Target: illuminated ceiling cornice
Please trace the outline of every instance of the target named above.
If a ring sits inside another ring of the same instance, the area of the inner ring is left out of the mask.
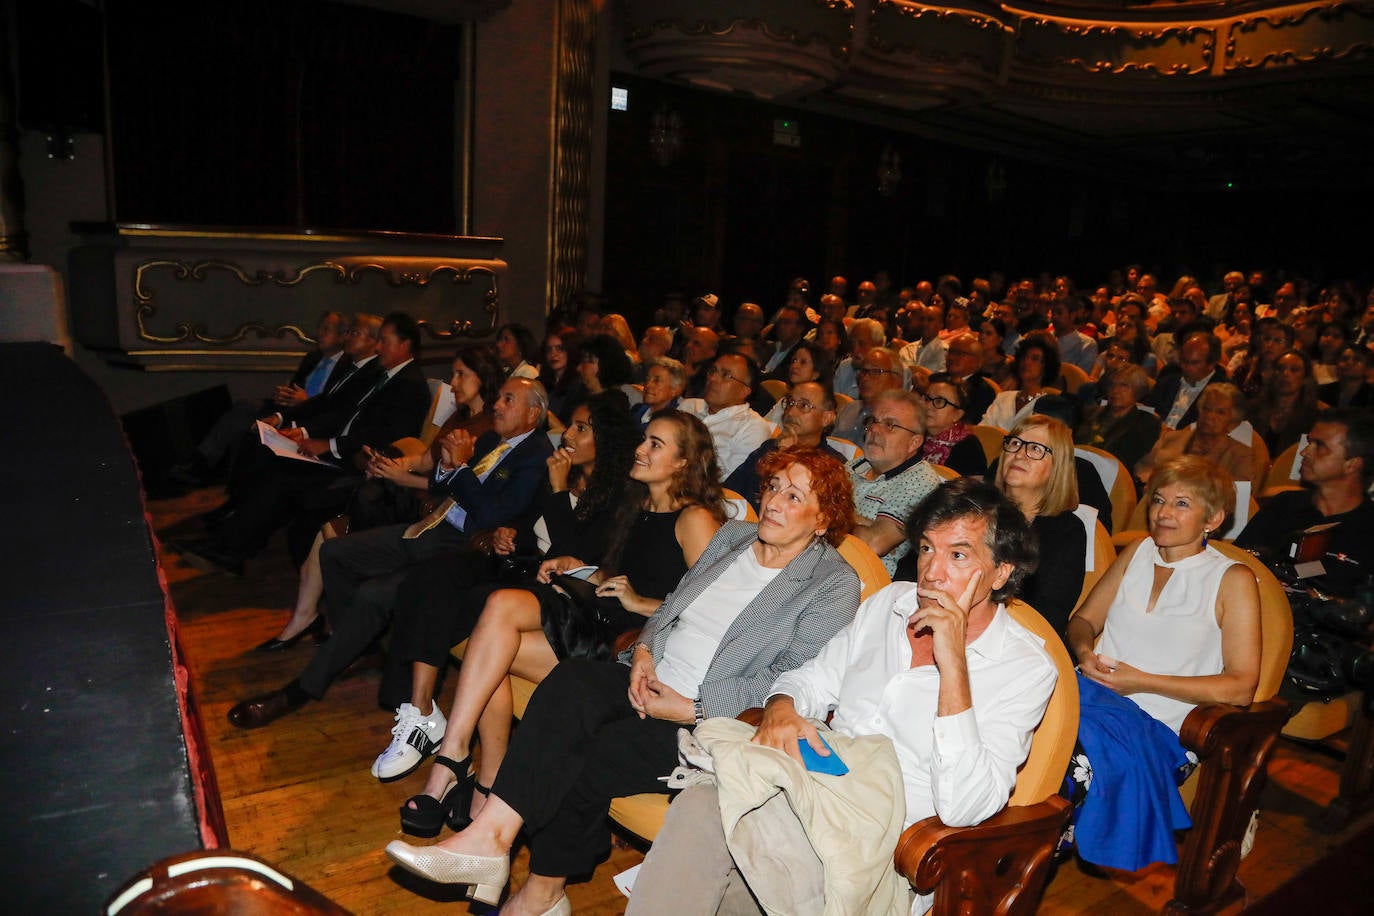
[[[625,51],[639,73],[889,125],[974,146],[996,148],[1014,139],[1023,154],[1049,160],[1109,153],[1115,169],[1125,165],[1181,185],[1209,183],[1231,168],[1268,181],[1300,182],[1294,163],[1320,167],[1324,176],[1372,183],[1369,154],[1374,133],[1374,2],[1043,2],[999,3],[968,0],[939,4],[879,0],[628,0],[621,5]]]

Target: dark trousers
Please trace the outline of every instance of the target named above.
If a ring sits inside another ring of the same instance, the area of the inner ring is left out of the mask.
[[[319,525],[345,507],[351,492],[362,479],[352,470],[341,471],[276,456],[261,445],[255,445],[243,454],[230,475],[230,498],[236,512],[225,520],[218,537],[222,550],[248,558],[259,552],[276,529],[303,515],[309,515],[310,541]],[[293,552],[293,559],[302,560],[298,550]]]
[[[408,570],[397,589],[389,656],[406,667],[415,661],[443,668],[451,647],[470,636],[484,608],[487,597],[500,586],[490,583],[491,565],[489,557],[474,552],[458,560],[445,556],[421,562]]]
[[[389,621],[398,586],[410,565],[444,555],[460,561],[467,551],[465,536],[446,522],[410,541],[401,537],[407,525],[386,526],[324,542],[319,556],[333,636],[320,648],[297,680],[304,691],[315,698],[322,697],[330,683],[380,634]],[[404,677],[408,688],[409,674]],[[403,697],[410,698],[407,688]]]
[[[535,691],[500,769],[492,791],[520,814],[531,843],[531,873],[560,877],[590,873],[610,850],[610,832],[606,819],[612,798],[642,793],[667,792],[661,778],[677,766],[677,724],[654,719],[640,719],[628,702],[629,667],[616,662],[570,659],[560,662]]]

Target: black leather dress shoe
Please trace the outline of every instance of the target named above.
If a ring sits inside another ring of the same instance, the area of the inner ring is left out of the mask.
[[[230,723],[240,728],[249,729],[263,727],[306,704],[309,700],[294,698],[283,688],[239,703],[229,710],[228,717]]]
[[[303,638],[310,636],[314,645],[319,645],[325,641],[326,637],[324,616],[318,616],[306,627],[291,638],[283,640],[275,637],[264,642],[255,647],[254,651],[261,652],[274,652],[292,648]]]

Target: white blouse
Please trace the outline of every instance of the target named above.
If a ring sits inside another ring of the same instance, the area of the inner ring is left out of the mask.
[[[1216,614],[1217,597],[1224,573],[1235,563],[1210,546],[1195,555],[1173,563],[1163,560],[1152,538],[1144,539],[1127,568],[1108,613],[1097,652],[1152,674],[1183,676],[1209,676],[1223,672],[1222,638]],[[1169,726],[1176,734],[1195,704],[1153,694],[1137,693],[1128,697],[1154,718]],[[1153,586],[1155,566],[1174,569],[1151,611],[1145,612]]]

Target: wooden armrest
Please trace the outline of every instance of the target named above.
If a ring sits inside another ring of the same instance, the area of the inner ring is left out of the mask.
[[[763,712],[762,707],[752,707],[741,712],[736,718],[740,721],[757,728],[761,723]]]
[[[1190,712],[1180,730],[1180,744],[1196,753],[1201,762],[1197,774],[1197,786],[1190,810],[1193,825],[1186,835],[1176,870],[1175,895],[1165,907],[1168,914],[1210,913],[1243,896],[1244,890],[1236,879],[1242,839],[1266,781],[1265,767],[1280,730],[1290,715],[1289,704],[1278,698],[1240,707],[1216,703],[1200,705]]]
[[[628,630],[620,634],[615,640],[613,650],[613,656],[617,656],[623,652],[628,650],[635,645],[642,631],[642,628],[637,628],[632,630]]]
[[[930,893],[941,883],[949,869],[956,868],[963,872],[976,872],[980,864],[985,864],[990,874],[1007,872],[997,864],[1009,854],[1025,860],[1022,870],[1048,866],[1058,839],[1068,821],[1071,809],[1067,800],[1054,796],[1036,805],[1009,807],[979,824],[968,827],[950,827],[934,816],[915,823],[902,833],[894,853],[894,865],[919,893]]]
[[[1250,740],[1253,736],[1282,726],[1290,714],[1289,703],[1275,697],[1243,708],[1222,703],[1200,704],[1189,713],[1180,730],[1180,744],[1205,760],[1224,745]]]
[[[931,916],[962,916],[972,913],[1006,916],[1031,916],[1038,907],[1049,878],[1055,849],[1072,811],[1066,799],[1054,796],[1036,805],[1010,807],[973,827],[950,827],[934,817],[920,821],[903,832],[894,854],[894,866],[919,893],[933,893]]]

